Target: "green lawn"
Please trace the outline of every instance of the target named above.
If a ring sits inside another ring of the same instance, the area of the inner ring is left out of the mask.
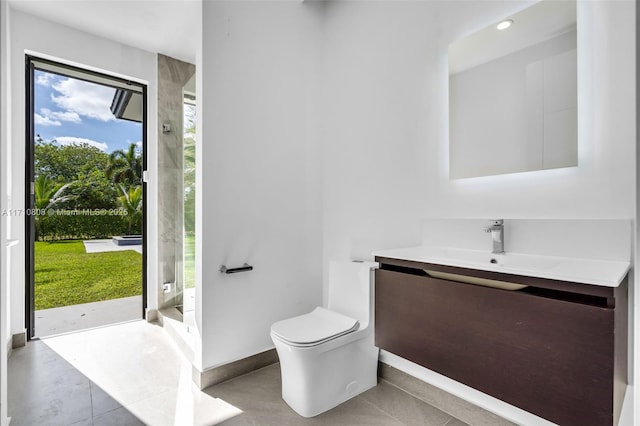
[[[132,250],[86,254],[82,241],[58,241],[54,242],[35,242],[35,309],[38,310],[138,295],[142,294],[142,255]]]
[[[184,270],[184,288],[191,288],[195,287],[195,236],[184,236],[184,243],[183,248],[184,252],[183,254],[184,264],[183,266]]]

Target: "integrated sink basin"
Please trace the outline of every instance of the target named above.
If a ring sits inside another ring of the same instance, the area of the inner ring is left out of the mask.
[[[466,263],[470,265],[495,265],[500,267],[515,268],[525,270],[536,270],[553,268],[559,264],[562,258],[547,256],[540,256],[512,253],[494,254],[482,251],[451,248],[428,247],[423,254],[443,259],[448,259],[452,261]]]
[[[420,246],[418,247],[375,251],[374,256],[440,265],[451,266],[475,270],[487,271],[513,275],[526,276],[610,287],[615,287],[619,285],[625,276],[630,266],[629,262],[550,256],[546,256],[515,253],[495,254],[485,251],[445,247]],[[525,287],[508,281],[485,280],[475,277],[463,275],[453,277],[449,275],[447,279],[475,284],[515,290]],[[444,278],[443,272],[439,272],[429,268],[425,268],[428,274],[437,278]]]

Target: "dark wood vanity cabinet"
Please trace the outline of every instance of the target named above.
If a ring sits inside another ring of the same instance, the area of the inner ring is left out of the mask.
[[[377,257],[380,267],[375,273],[375,331],[376,345],[381,348],[560,425],[617,425],[627,380],[627,279],[618,287],[612,288],[496,273]],[[511,291],[433,278],[424,273],[424,269],[475,276],[528,285],[521,290]]]

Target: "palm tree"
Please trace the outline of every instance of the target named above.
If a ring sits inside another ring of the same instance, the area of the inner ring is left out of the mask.
[[[121,207],[124,208],[127,213],[126,217],[128,224],[128,233],[131,234],[134,227],[140,223],[142,216],[143,198],[142,188],[140,185],[126,189],[121,183],[119,187],[123,195],[117,198]]]
[[[117,150],[111,153],[108,166],[105,172],[107,177],[117,184],[123,184],[127,186],[136,185],[140,183],[142,172],[142,159],[136,148],[136,144],[132,143],[126,151],[122,150]]]
[[[49,175],[39,175],[35,180],[34,184],[35,200],[35,208],[40,211],[43,211],[53,207],[58,204],[69,200],[71,195],[63,196],[63,194],[69,186],[70,184],[60,180],[54,180],[49,177]],[[39,215],[35,215],[35,239],[39,239],[40,229],[40,219]]]
[[[35,209],[43,210],[52,207],[57,204],[68,200],[71,196],[61,196],[70,184],[59,180],[54,180],[49,177],[49,175],[39,175],[35,180],[34,184],[35,200]]]

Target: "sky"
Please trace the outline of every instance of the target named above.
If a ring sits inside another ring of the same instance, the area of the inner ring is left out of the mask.
[[[39,135],[46,141],[56,139],[60,145],[85,142],[108,153],[121,149],[126,151],[131,143],[136,143],[141,149],[142,131],[142,124],[115,118],[109,109],[115,92],[113,88],[58,75],[35,69],[34,116],[35,135]]]

